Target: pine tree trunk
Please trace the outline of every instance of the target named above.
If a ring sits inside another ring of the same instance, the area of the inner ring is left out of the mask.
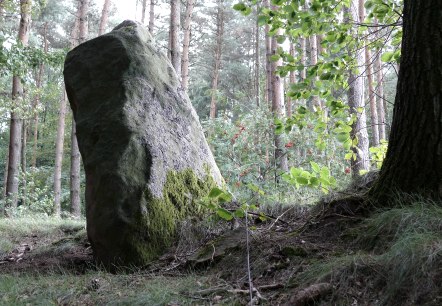
[[[277,61],[273,61],[271,69],[272,75],[272,111],[275,118],[282,118],[284,111],[283,99],[282,88],[282,81],[280,76],[276,72],[278,66],[282,66],[282,58]],[[278,165],[279,169],[283,171],[288,171],[288,165],[287,156],[285,155],[283,150],[284,146],[281,135],[275,133],[274,136],[275,153],[274,154],[275,160]],[[281,30],[277,30],[277,32],[272,38],[272,55],[276,54],[279,45],[277,42],[276,37],[281,34]]]
[[[384,106],[384,96],[383,75],[381,59],[381,49],[378,49],[374,63],[374,66],[377,86],[376,87],[376,101],[378,118],[379,128],[379,140],[387,140],[386,135],[386,122]],[[376,28],[377,31],[380,31],[380,28]],[[381,34],[378,32],[378,37]]]
[[[33,149],[31,161],[31,167],[35,168],[37,165],[38,138],[39,119],[38,108],[40,101],[40,92],[35,96],[33,108],[32,106],[34,115],[33,122],[34,123],[33,130]],[[37,89],[40,89],[42,86],[43,75],[45,67],[44,63],[40,64],[40,65],[37,77],[36,84]],[[48,23],[45,23],[44,30],[44,38],[43,36],[44,44],[44,52],[47,53],[48,51],[47,31],[48,27]]]
[[[141,22],[144,26],[146,13],[147,5],[147,0],[142,0],[142,11]]]
[[[187,92],[188,87],[189,75],[189,53],[191,33],[191,26],[192,14],[194,6],[194,0],[188,0],[187,3],[185,15],[185,19],[183,32],[184,32],[182,57],[181,72],[182,83],[183,89]]]
[[[180,46],[179,42],[180,24],[180,6],[181,0],[170,0],[171,8],[170,20],[169,41],[169,48],[170,58],[172,65],[177,73],[180,73],[181,69]]]
[[[76,129],[74,117],[72,121],[71,144],[71,158],[70,189],[71,211],[74,216],[79,217],[80,215],[80,207],[81,203],[80,192],[80,174],[81,158],[78,146],[76,135]],[[87,30],[87,15],[89,8],[89,0],[79,0],[78,15],[79,20],[78,22],[79,26],[78,35],[79,39],[78,40],[79,44],[83,43],[87,38],[88,31]],[[55,211],[55,214],[57,217],[59,212]]]
[[[212,88],[210,110],[210,119],[216,119],[217,103],[217,94],[218,88],[219,72],[221,64],[222,45],[223,41],[224,29],[224,13],[223,0],[217,0],[218,7],[217,10],[217,17],[216,43],[214,57],[214,66],[212,78]]]
[[[442,199],[442,75],[442,57],[440,53],[442,46],[442,24],[441,20],[442,4],[441,0],[429,0],[423,1],[405,0],[403,14],[403,36],[401,61],[388,150],[381,171],[379,180],[371,191],[371,195],[382,203],[395,191],[400,191],[410,193],[417,193],[437,199]]]
[[[8,201],[7,205],[13,208],[17,207],[18,194],[19,176],[20,157],[22,133],[22,127],[23,121],[15,110],[11,114],[10,127],[9,159],[8,166],[8,178],[6,184],[6,196]],[[20,0],[21,16],[19,28],[18,39],[25,47],[28,43],[29,35],[29,30],[31,19],[32,0]],[[19,97],[23,95],[23,90],[20,78],[19,76],[13,76],[12,94],[12,98],[15,103]]]
[[[110,0],[105,0],[103,6],[100,22],[98,36],[103,35],[104,33],[108,22],[109,10],[111,2]],[[144,24],[144,18],[145,4],[146,0],[143,0],[143,16],[142,21]]]
[[[60,215],[61,211],[61,177],[62,171],[63,149],[65,129],[66,102],[66,92],[64,91],[60,104],[58,124],[57,131],[56,145],[55,154],[54,177],[54,211],[56,215]]]
[[[353,71],[350,70],[348,82],[349,86],[348,95],[348,104],[350,108],[350,113],[356,116],[357,118],[352,126],[352,130],[351,135],[352,139],[358,138],[357,148],[353,148],[353,150],[356,155],[356,160],[351,159],[351,168],[353,176],[358,176],[361,171],[368,171],[370,167],[369,158],[369,142],[368,138],[366,116],[364,98],[364,85],[363,78]],[[346,9],[347,13],[350,13],[352,20],[359,20],[358,7],[358,0],[353,0],[350,9]],[[363,50],[357,50],[355,55],[352,55],[356,57],[355,66],[362,70],[365,64],[365,63]],[[361,112],[357,110],[363,110]]]
[[[150,2],[149,19],[149,33],[153,35],[154,30],[155,14],[154,16],[155,6],[155,0],[151,0]]]
[[[21,169],[22,173],[21,190],[22,190],[21,205],[26,205],[27,189],[27,173],[26,175],[27,167],[26,153],[27,147],[27,142],[28,124],[26,120],[23,120],[22,129],[21,153],[20,158],[21,156]]]
[[[271,44],[271,38],[269,35],[270,27],[267,23],[265,26],[265,38],[266,60],[266,90],[265,99],[269,105],[269,109],[271,109],[272,103],[272,72],[271,63],[270,59],[272,51]],[[265,8],[270,8],[269,0],[264,0],[263,4]]]
[[[317,65],[318,61],[318,53],[317,40],[316,35],[312,35],[309,40],[310,46],[310,64],[313,66]],[[311,105],[311,109],[319,110],[322,109],[321,104],[321,102],[318,96],[313,96],[312,98]],[[315,77],[315,81],[319,78]]]
[[[291,117],[292,115],[292,104],[293,102],[291,98],[289,97],[287,97],[287,107],[286,105],[287,113],[287,117]],[[295,71],[290,71],[289,78],[289,86],[296,83],[296,80]],[[295,48],[293,42],[290,43],[289,52],[292,57],[295,57]]]
[[[259,4],[256,10],[255,34],[255,49],[254,53],[255,57],[255,69],[254,73],[255,81],[254,80],[255,88],[255,92],[256,106],[259,107],[260,105],[260,52],[260,28],[258,23],[259,9]]]

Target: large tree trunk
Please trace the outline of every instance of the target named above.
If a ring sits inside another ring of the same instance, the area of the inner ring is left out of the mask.
[[[109,10],[111,2],[110,0],[105,0],[103,6],[102,13],[100,21],[98,36],[99,35],[105,34],[104,33],[108,22]],[[145,4],[146,0],[144,0],[143,3],[143,16],[142,21],[144,24],[144,16]]]
[[[170,18],[169,42],[169,50],[170,58],[172,65],[177,73],[180,73],[181,69],[180,46],[179,42],[180,24],[180,6],[181,0],[170,0],[171,9]]]
[[[191,26],[192,14],[194,6],[194,0],[188,0],[187,3],[185,15],[184,30],[183,28],[184,34],[183,43],[182,60],[181,71],[182,85],[184,90],[187,91],[188,87],[189,73],[189,50],[190,46]]]
[[[349,87],[348,94],[348,104],[350,108],[350,113],[356,116],[356,120],[352,126],[352,130],[351,135],[352,139],[358,138],[357,147],[352,149],[356,155],[356,160],[351,159],[351,168],[353,176],[358,176],[361,171],[368,171],[370,167],[369,156],[369,143],[367,130],[366,113],[365,111],[364,86],[363,78],[359,76],[355,71],[350,71],[348,82]],[[349,10],[352,20],[359,21],[358,6],[358,0],[353,0],[350,9],[346,9],[347,14]],[[364,57],[364,50],[357,50],[354,56],[356,57],[355,66],[362,70],[365,64]],[[357,110],[363,110],[361,112]]]
[[[442,24],[441,20],[442,4],[441,0],[429,0],[423,1],[405,0],[403,15],[403,34],[401,64],[399,75],[388,151],[381,170],[380,177],[371,192],[372,196],[382,201],[394,191],[401,191],[409,193],[418,193],[438,199],[442,198],[442,66],[442,57],[440,53],[442,46]]]
[[[217,108],[217,94],[218,88],[219,72],[221,64],[222,45],[223,41],[224,29],[224,13],[223,0],[217,0],[217,6],[218,4],[217,13],[217,17],[216,43],[214,55],[214,66],[212,78],[212,88],[210,110],[210,118],[215,120]]]
[[[149,30],[150,34],[153,34],[154,28],[155,17],[154,13],[155,7],[155,0],[151,0],[150,2],[149,19]]]
[[[275,118],[282,118],[284,111],[283,99],[282,86],[282,81],[280,75],[276,73],[277,67],[282,65],[282,58],[277,61],[273,61],[272,64],[272,104],[272,111]],[[283,171],[288,171],[288,166],[287,155],[283,151],[284,146],[281,135],[274,133],[274,139],[275,151],[274,156],[275,160],[278,165],[279,169]],[[281,34],[281,30],[278,30],[272,38],[272,55],[276,54],[279,45],[277,42],[276,37]]]
[[[6,196],[8,201],[8,205],[14,208],[17,206],[18,193],[19,177],[20,156],[22,133],[22,127],[23,121],[17,112],[13,111],[11,114],[10,127],[9,159],[8,166],[8,178],[6,184]],[[21,16],[19,28],[18,39],[25,47],[28,43],[29,35],[29,30],[31,19],[32,0],[20,0]],[[23,94],[23,90],[20,78],[19,76],[13,76],[12,97],[15,103],[19,97]]]
[[[73,118],[72,122],[71,139],[71,154],[70,187],[71,213],[76,217],[80,217],[80,207],[81,203],[80,192],[80,176],[81,158],[78,146],[76,135],[76,130],[75,121]],[[83,43],[87,38],[87,15],[89,8],[89,0],[79,0],[78,13],[79,23],[78,40],[79,44]]]

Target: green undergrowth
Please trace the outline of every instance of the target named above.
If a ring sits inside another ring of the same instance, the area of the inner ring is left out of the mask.
[[[33,217],[11,218],[0,218],[0,257],[13,250],[16,245],[22,243],[27,243],[31,240],[36,239],[40,241],[48,240],[52,240],[66,236],[66,234],[74,234],[78,235],[82,233],[84,234],[85,222],[82,220],[64,219],[39,216]]]
[[[355,243],[344,255],[336,256],[331,256],[326,260],[318,260],[310,265],[305,271],[299,274],[290,281],[294,284],[306,284],[326,281],[337,285],[337,290],[333,297],[336,302],[351,303],[355,300],[382,305],[440,305],[442,294],[442,289],[440,285],[442,281],[442,218],[442,204],[419,198],[410,198],[405,196],[396,208],[378,212],[351,230]]]
[[[191,305],[191,299],[182,292],[196,291],[205,280],[194,275],[179,277],[152,276],[140,274],[118,275],[101,272],[95,272],[82,275],[62,274],[31,276],[22,275],[18,276],[0,275],[0,305],[179,305]]]

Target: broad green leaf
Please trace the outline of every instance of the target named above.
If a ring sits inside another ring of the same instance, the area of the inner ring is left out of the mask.
[[[223,208],[218,208],[217,211],[217,215],[223,219],[229,221],[233,219],[233,217],[232,213],[227,210]]]

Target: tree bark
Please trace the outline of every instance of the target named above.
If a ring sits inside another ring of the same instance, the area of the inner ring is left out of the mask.
[[[255,34],[255,71],[254,75],[255,79],[255,86],[256,106],[259,107],[260,105],[260,52],[260,28],[258,23],[259,9],[259,4],[256,10]]]
[[[185,15],[185,19],[183,33],[184,31],[182,58],[181,71],[182,85],[184,90],[187,91],[188,87],[189,75],[189,53],[191,33],[191,26],[192,14],[194,6],[194,0],[188,0],[187,3]]]
[[[110,0],[105,0],[103,6],[100,22],[98,36],[103,35],[104,33],[108,22],[109,10],[111,2]],[[143,14],[142,21],[144,24],[144,18],[145,4],[146,0],[143,0]]]
[[[270,36],[269,35],[270,27],[267,23],[265,26],[265,40],[266,58],[266,62],[265,60],[266,66],[265,65],[266,71],[266,88],[265,99],[269,105],[269,109],[271,109],[272,103],[272,72],[271,63],[270,59],[272,51],[271,44],[272,41]],[[270,8],[269,0],[264,0],[263,4],[265,8]]]
[[[172,65],[177,73],[180,73],[181,69],[180,46],[179,42],[180,24],[180,6],[181,0],[170,0],[171,8],[170,20],[169,41],[169,50],[170,58]]]
[[[390,197],[393,191],[399,191],[409,193],[416,193],[436,199],[442,199],[442,57],[440,53],[442,46],[442,24],[441,20],[442,4],[441,0],[429,0],[423,1],[405,0],[403,14],[403,34],[401,64],[398,80],[388,151],[381,170],[379,179],[371,191],[371,195],[381,203]]]
[[[80,174],[81,158],[78,146],[76,135],[76,130],[75,121],[73,117],[72,121],[71,142],[71,157],[70,190],[71,212],[75,217],[79,217],[81,212],[80,209],[81,204],[80,191]],[[87,15],[89,8],[89,0],[79,0],[78,15],[79,23],[78,34],[78,40],[79,44],[83,43],[87,38]],[[57,215],[57,211],[55,211],[56,217]]]
[[[217,6],[218,4],[217,13],[217,17],[216,43],[214,55],[214,66],[212,78],[212,88],[210,110],[210,119],[216,119],[217,103],[217,94],[218,88],[219,72],[221,64],[222,45],[223,41],[224,29],[224,13],[223,0],[217,0]]]
[[[149,31],[153,36],[154,26],[155,18],[154,14],[155,8],[155,0],[151,0],[150,2],[149,19]]]
[[[363,78],[359,76],[352,69],[349,73],[348,86],[349,84],[348,97],[348,104],[350,108],[350,114],[355,115],[356,119],[352,126],[351,139],[358,139],[357,148],[353,148],[357,160],[351,159],[351,168],[353,177],[360,175],[360,171],[368,171],[370,167],[369,158],[369,142],[368,138],[366,116],[364,98],[364,85]],[[350,13],[352,20],[359,20],[358,5],[358,0],[353,0],[349,9],[346,9],[346,13]],[[358,50],[354,56],[356,57],[355,66],[361,68],[365,66],[364,55],[364,50]]]
[[[289,97],[287,97],[287,104],[286,108],[287,112],[287,117],[291,117],[292,115],[292,104],[293,102],[291,98]],[[295,84],[296,82],[296,80],[295,71],[291,70],[289,76],[289,84]],[[295,48],[293,42],[290,43],[289,52],[292,57],[295,57]]]
[[[387,140],[386,133],[386,121],[384,105],[384,96],[383,75],[381,59],[381,53],[382,49],[378,49],[374,63],[375,74],[376,78],[376,101],[378,118],[379,128],[379,140]],[[380,28],[377,28],[377,31],[380,31]]]
[[[40,93],[38,92],[34,100],[34,104],[32,108],[34,113],[33,124],[34,122],[33,131],[33,149],[31,161],[31,167],[35,168],[37,165],[37,161],[38,139],[39,117],[38,111],[38,107],[40,103]],[[39,69],[37,77],[36,84],[37,89],[40,89],[42,86],[42,82],[45,65],[41,62]],[[44,52],[47,53],[48,51],[47,31],[48,27],[48,23],[45,23],[44,28],[44,37],[43,35],[44,43]]]
[[[6,184],[6,189],[7,205],[13,208],[17,208],[18,193],[20,156],[22,133],[22,127],[23,121],[15,109],[11,114],[10,125],[9,159],[8,166],[8,178]],[[19,28],[18,39],[25,47],[28,44],[29,36],[29,30],[31,19],[32,0],[20,0],[20,12],[21,16]],[[13,76],[12,93],[12,98],[15,104],[17,104],[17,100],[23,95],[23,90],[20,78],[18,75]]]
[[[142,0],[142,11],[141,22],[144,26],[146,13],[147,5],[147,0]]]
[[[280,75],[276,73],[277,67],[282,65],[282,58],[277,61],[273,61],[271,66],[272,78],[272,111],[275,118],[282,118],[284,113],[283,97],[282,92],[282,81]],[[288,164],[287,157],[283,151],[284,146],[281,135],[275,133],[274,136],[275,151],[274,156],[280,170],[284,171],[284,172],[288,171]],[[272,55],[276,54],[279,45],[277,42],[276,37],[281,34],[281,30],[279,29],[272,38]]]
[[[63,149],[65,129],[66,102],[66,92],[64,91],[60,104],[58,125],[57,129],[57,133],[55,154],[54,177],[54,211],[56,216],[60,215],[61,211],[61,177],[62,171]]]

